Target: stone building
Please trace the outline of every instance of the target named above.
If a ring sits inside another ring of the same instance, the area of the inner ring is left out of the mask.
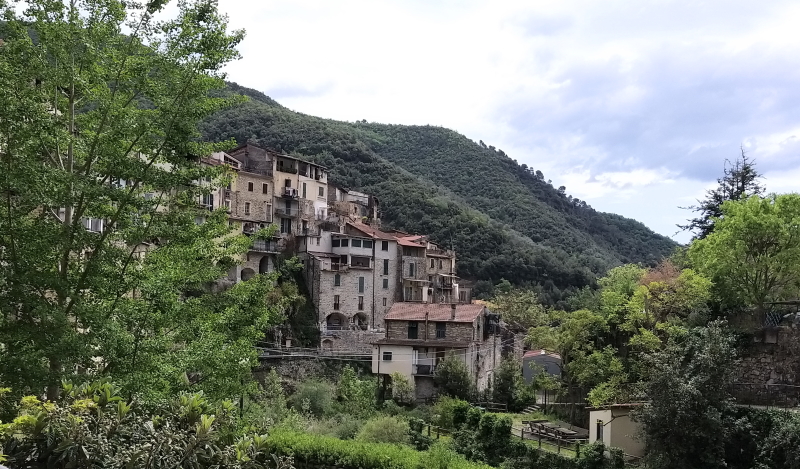
[[[339,232],[321,231],[320,244],[306,242],[300,245],[300,255],[304,263],[304,272],[311,299],[319,316],[322,339],[323,350],[344,350],[370,352],[370,341],[382,337],[383,319],[393,303],[396,295],[398,265],[396,241],[393,237],[368,225],[356,222],[345,222]],[[378,334],[373,337],[366,333]]]
[[[499,327],[499,318],[483,305],[475,304],[456,304],[399,302],[394,304],[385,318],[385,337],[372,343],[372,371],[377,374],[388,375],[398,372],[407,377],[415,386],[417,399],[425,399],[437,394],[432,380],[437,365],[448,353],[452,353],[464,361],[478,390],[482,391],[488,387],[495,368],[501,361],[501,341],[497,335]]]

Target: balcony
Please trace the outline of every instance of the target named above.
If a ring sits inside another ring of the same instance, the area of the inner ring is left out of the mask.
[[[417,291],[418,292],[411,292],[413,293],[405,292],[404,295],[404,301],[407,302],[422,302],[423,300],[423,296],[421,292]]]
[[[280,166],[280,164],[277,168],[277,171],[292,174],[296,174],[299,172],[298,171],[297,167],[289,166]]]
[[[279,252],[279,247],[277,241],[273,240],[254,240],[252,245],[250,249],[252,251],[260,252],[275,253]]]
[[[331,270],[334,271],[341,272],[345,272],[349,271],[350,266],[348,264],[338,263],[331,263]]]
[[[290,187],[284,187],[281,193],[281,197],[285,198],[296,199],[299,197],[298,189]]]
[[[306,228],[302,228],[300,234],[298,235],[303,236],[319,236],[320,234],[320,229],[317,227],[308,227]]]
[[[299,211],[298,209],[276,208],[275,210],[275,214],[282,217],[295,218],[299,216]]]
[[[435,372],[435,366],[430,364],[422,365],[424,364],[413,365],[413,375],[422,376],[433,376]]]
[[[246,165],[242,167],[242,171],[250,173],[263,175],[268,176],[272,176],[273,174],[272,169],[267,167],[261,166]]]

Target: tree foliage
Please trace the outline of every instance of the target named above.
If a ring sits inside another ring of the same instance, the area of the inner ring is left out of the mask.
[[[648,355],[646,359],[650,370],[646,384],[647,402],[635,411],[635,419],[641,423],[647,452],[648,467],[678,469],[726,467],[724,462],[726,436],[730,431],[725,422],[725,415],[732,410],[733,403],[730,393],[730,386],[735,372],[736,354],[733,337],[725,330],[724,323],[714,322],[707,327],[694,329],[681,337],[674,336],[664,349]]]
[[[686,208],[698,213],[697,217],[688,221],[687,225],[677,225],[683,230],[693,231],[696,239],[703,239],[714,231],[716,221],[724,216],[722,206],[727,201],[744,199],[756,195],[760,196],[765,191],[759,181],[762,177],[756,169],[753,161],[748,158],[742,148],[741,157],[736,159],[733,163],[726,161],[722,177],[717,179],[718,187],[706,191],[706,198],[698,201],[698,205]]]
[[[702,272],[714,281],[718,296],[728,304],[754,306],[758,322],[764,319],[760,316],[768,309],[769,302],[795,298],[800,290],[800,195],[794,194],[765,196],[765,198],[752,197],[745,200],[725,202],[722,207],[723,218],[717,221],[715,231],[705,238],[694,242],[689,251],[690,260]]]
[[[27,2],[24,9],[1,2],[3,44],[0,48],[0,190],[3,201],[0,210],[0,378],[18,393],[38,393],[46,387],[52,400],[62,379],[81,379],[82,373],[112,377],[126,390],[152,402],[184,389],[202,389],[215,396],[236,395],[248,380],[255,357],[252,345],[266,327],[280,319],[280,296],[274,286],[275,279],[262,276],[215,295],[207,286],[225,275],[235,259],[248,249],[249,239],[230,235],[225,214],[201,212],[196,201],[229,178],[221,168],[202,168],[194,156],[208,154],[216,146],[198,143],[197,121],[239,100],[208,96],[223,85],[221,67],[238,56],[236,48],[244,33],[226,31],[227,19],[217,12],[215,2],[204,0],[181,2],[173,18],[160,20],[165,2],[150,2],[145,6],[116,0],[34,1]]]
[[[434,383],[440,394],[456,398],[465,400],[469,399],[474,388],[474,383],[464,360],[452,352],[448,352],[445,356],[436,366],[434,377]]]

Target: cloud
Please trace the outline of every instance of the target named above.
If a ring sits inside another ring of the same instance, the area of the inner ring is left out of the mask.
[[[632,2],[624,0],[559,2],[420,1],[305,0],[260,2],[220,0],[220,8],[229,13],[231,27],[249,30],[241,48],[244,59],[227,68],[230,79],[265,92],[291,108],[312,115],[351,121],[365,119],[372,122],[443,125],[502,149],[514,159],[543,171],[546,177],[599,209],[634,217],[661,231],[687,218],[675,210],[676,192],[690,203],[721,175],[725,159],[736,158],[742,145],[766,175],[781,174],[800,166],[800,68],[800,38],[795,31],[800,18],[800,5],[786,0],[764,3],[740,0],[709,0],[698,3],[668,0]]]

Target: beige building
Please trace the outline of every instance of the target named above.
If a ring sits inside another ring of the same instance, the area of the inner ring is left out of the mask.
[[[637,404],[615,404],[598,408],[591,408],[589,415],[590,431],[589,442],[601,441],[607,446],[621,448],[625,454],[641,458],[644,454],[644,443],[636,438],[641,427],[629,417],[630,412]]]
[[[479,391],[488,388],[495,367],[501,362],[501,342],[498,336],[499,318],[483,305],[475,304],[443,304],[398,302],[394,304],[385,318],[386,330],[384,338],[373,342],[372,373],[388,375],[398,371],[414,383],[417,399],[426,399],[436,394],[433,379],[437,364],[450,352],[464,361]]]

